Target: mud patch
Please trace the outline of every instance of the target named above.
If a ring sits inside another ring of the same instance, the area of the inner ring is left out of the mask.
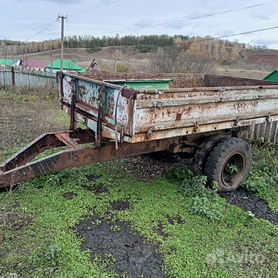
[[[96,181],[102,177],[94,174],[90,174],[92,175],[87,175],[86,178],[91,181]]]
[[[168,223],[172,225],[176,224],[180,224],[182,225],[186,223],[185,220],[184,221],[180,215],[176,215],[168,218]]]
[[[151,180],[158,177],[166,174],[170,169],[178,167],[182,167],[185,165],[190,165],[191,159],[180,154],[170,154],[167,156],[160,156],[156,157],[152,155],[144,155],[123,159],[124,163],[122,167],[121,172],[130,174],[140,180],[145,181]]]
[[[100,184],[97,184],[93,186],[92,190],[95,195],[101,195],[109,192],[108,190],[104,185]]]
[[[77,193],[73,192],[67,192],[63,194],[63,196],[66,200],[70,200],[75,198],[77,195]]]
[[[103,220],[100,221],[100,217],[91,216],[80,223],[77,227],[77,232],[85,240],[81,246],[82,250],[90,250],[92,253],[92,257],[99,256],[104,258],[108,255],[112,255],[115,260],[114,270],[121,275],[125,274],[131,277],[160,278],[164,277],[161,268],[162,261],[154,246],[144,242],[144,238],[132,232],[132,231],[128,223],[124,222],[118,222],[108,223]],[[117,226],[117,232],[113,227]],[[101,223],[96,226],[95,222]]]
[[[128,200],[124,200],[122,201],[116,201],[112,203],[111,202],[111,206],[112,210],[119,211],[121,211],[130,209],[130,202]]]
[[[254,194],[255,193],[250,192],[243,188],[239,188],[239,189],[233,192],[225,193],[220,193],[220,197],[221,196],[226,199],[229,204],[235,205],[245,210],[250,212],[256,217],[265,219],[276,225],[278,224],[278,214],[276,213],[271,212],[271,211],[267,203]]]
[[[174,215],[176,216],[168,217],[167,220],[168,224],[171,225],[184,225],[186,223],[184,219],[179,215]],[[156,230],[156,233],[165,239],[165,238],[169,236],[168,233],[165,232],[164,227],[165,225],[161,222],[160,221]]]
[[[164,230],[164,226],[162,222],[159,222],[158,227],[156,230],[156,233],[165,239],[167,236],[168,238],[168,232],[167,234]]]
[[[12,230],[19,230],[24,227],[30,225],[32,222],[32,218],[26,215],[20,213],[14,212],[6,212],[8,213],[4,213],[0,214],[0,225],[2,225],[6,228]]]

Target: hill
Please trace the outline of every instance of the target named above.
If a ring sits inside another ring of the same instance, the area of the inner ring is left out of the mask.
[[[201,38],[197,37],[175,36],[145,36],[107,37],[97,38],[88,36],[84,37],[70,37],[65,39],[65,58],[70,59],[84,67],[88,67],[93,59],[96,59],[98,69],[107,71],[166,72],[196,72],[200,73],[209,72],[226,75],[261,78],[271,71],[278,64],[278,51],[231,41],[215,39],[209,37]],[[50,41],[25,43],[10,41],[2,41],[1,45],[0,57],[28,60],[33,59],[47,63],[49,63],[60,56],[60,40],[52,40]]]

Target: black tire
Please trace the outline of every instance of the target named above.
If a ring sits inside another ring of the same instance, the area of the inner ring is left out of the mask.
[[[251,148],[249,144],[243,140],[238,138],[226,138],[219,142],[213,149],[207,159],[204,172],[208,179],[209,186],[214,182],[214,181],[218,183],[219,191],[224,192],[233,191],[240,187],[240,184],[244,182],[248,176],[250,172],[252,164],[252,152]]]
[[[194,156],[193,163],[193,168],[197,175],[202,175],[204,174],[205,165],[208,157],[213,148],[222,140],[228,137],[224,136],[225,135],[213,135],[215,136],[211,136],[204,139],[196,151]]]

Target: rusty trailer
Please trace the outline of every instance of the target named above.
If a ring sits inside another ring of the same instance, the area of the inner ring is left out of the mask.
[[[60,81],[60,93],[62,109],[68,113],[71,121],[69,131],[50,134],[46,134],[37,139],[20,152],[0,166],[0,187],[10,186],[36,177],[67,168],[118,158],[162,151],[176,152],[187,152],[194,155],[195,167],[198,173],[207,175],[209,184],[216,180],[221,191],[228,191],[235,190],[247,177],[251,167],[252,157],[250,145],[236,136],[243,127],[249,127],[255,124],[278,122],[278,86],[265,84],[238,86],[234,86],[156,89],[152,90],[134,90],[128,87],[91,79],[83,76],[60,72],[58,76]],[[65,146],[68,148],[43,159],[33,161],[38,154],[48,149]],[[78,123],[83,123],[87,129],[81,130],[77,128]],[[94,145],[88,146],[88,142]]]

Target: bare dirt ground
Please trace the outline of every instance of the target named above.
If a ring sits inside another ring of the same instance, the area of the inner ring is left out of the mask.
[[[0,160],[3,160],[4,153],[9,152],[25,144],[29,143],[38,136],[44,133],[63,129],[67,127],[67,122],[60,117],[61,115],[60,106],[58,100],[41,100],[33,102],[18,102],[3,100],[0,99],[0,131],[1,129],[0,138]]]

